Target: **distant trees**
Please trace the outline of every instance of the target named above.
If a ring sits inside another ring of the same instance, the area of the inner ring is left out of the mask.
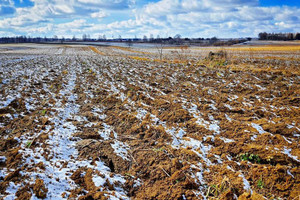
[[[90,41],[91,39],[90,40],[90,35],[88,34],[83,34],[82,37],[82,41]]]
[[[202,37],[195,38],[191,38],[183,37],[179,34],[177,34],[173,37],[160,37],[158,34],[155,38],[153,34],[149,34],[149,38],[145,35],[141,38],[133,37],[135,38],[122,38],[121,34],[118,37],[106,38],[106,35],[102,34],[98,34],[98,38],[90,38],[90,34],[83,34],[81,38],[76,37],[64,38],[63,36],[59,37],[55,35],[51,37],[35,37],[25,36],[3,37],[0,38],[0,43],[30,43],[28,42],[37,43],[56,43],[79,42],[103,42],[107,41],[114,42],[123,42],[127,44],[127,46],[131,46],[135,43],[150,43],[168,45],[176,45],[187,46],[191,45],[202,46],[228,46],[232,45],[247,42],[253,39],[249,37],[243,38],[234,38],[230,39],[213,37],[209,38],[200,38]],[[272,33],[262,32],[258,34],[259,40],[284,40],[288,41],[295,40],[300,40],[300,33]],[[160,54],[161,54],[161,45],[158,45]]]
[[[98,40],[97,41],[101,42],[102,41],[106,41],[106,35],[105,34],[101,35],[101,33],[98,37]]]
[[[53,39],[48,39],[47,37],[41,38],[42,37],[37,37],[33,38],[29,36],[28,37],[24,36],[17,36],[15,37],[1,37],[0,39],[0,43],[30,43],[34,42],[35,43],[44,42],[52,40]]]
[[[56,35],[53,36],[53,41],[58,41],[58,36]]]
[[[286,38],[287,36],[287,40],[293,40],[294,38],[293,33],[287,33]]]
[[[154,41],[154,37],[152,33],[151,35],[150,33],[149,42],[153,42]]]
[[[132,39],[128,39],[126,42],[127,46],[130,47],[133,45]]]
[[[261,32],[260,34],[259,32],[258,38],[259,36],[259,40],[267,40],[268,35],[269,34],[265,32]]]
[[[292,40],[300,40],[300,33],[272,33],[262,32],[258,34],[259,40],[285,40],[283,41]]]
[[[175,41],[177,45],[179,45],[183,43],[183,39],[182,41],[181,36],[180,34],[176,34],[174,37],[174,41]]]
[[[87,35],[85,34],[82,35],[82,40],[85,41],[87,40]]]
[[[144,35],[143,38],[143,42],[148,42],[148,39],[146,35]]]
[[[77,40],[75,34],[72,38],[72,41],[76,41]]]
[[[209,43],[211,44],[215,44],[219,39],[217,37],[213,37],[211,38]]]
[[[73,41],[74,43],[74,37],[72,38],[67,38],[61,37],[63,38],[58,38],[58,36],[54,35],[54,36],[49,38],[45,36],[43,37],[35,37],[25,36],[7,37],[1,37],[0,39],[0,43],[61,43],[69,41]],[[78,40],[75,37],[76,41]]]

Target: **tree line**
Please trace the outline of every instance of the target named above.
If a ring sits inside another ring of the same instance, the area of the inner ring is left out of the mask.
[[[259,32],[258,38],[259,36],[259,40],[280,40],[284,41],[293,40],[300,40],[300,33],[273,33],[261,32],[260,34]]]
[[[190,45],[209,46],[213,45],[214,46],[227,46],[240,43],[246,42],[251,40],[252,38],[248,37],[246,38],[220,39],[216,37],[208,38],[184,38],[178,34],[173,37],[160,38],[158,35],[155,39],[151,33],[149,38],[145,35],[141,38],[122,38],[120,34],[118,38],[107,39],[105,35],[100,35],[97,39],[91,38],[89,34],[83,34],[82,38],[77,38],[74,36],[71,38],[58,38],[56,35],[50,38],[46,37],[15,36],[13,37],[0,37],[0,43],[53,43],[76,42],[125,42],[129,44],[134,43],[152,43],[178,45]],[[262,32],[258,34],[258,40],[282,40],[286,41],[291,40],[300,40],[300,33],[272,33]]]
[[[173,37],[169,37],[163,38],[158,35],[155,39],[151,33],[149,38],[145,35],[141,38],[122,38],[121,35],[117,38],[107,39],[105,35],[99,35],[98,39],[92,38],[87,34],[83,34],[81,39],[74,36],[71,38],[58,38],[56,35],[50,38],[46,37],[29,37],[24,36],[4,37],[0,37],[0,43],[59,43],[92,42],[125,42],[130,46],[134,43],[154,43],[158,44],[181,45],[187,45],[210,46],[227,46],[231,45],[245,42],[251,40],[251,38],[246,38],[224,39],[220,39],[216,37],[208,38],[184,38],[180,36],[182,35],[177,34]]]
[[[36,37],[16,36],[14,37],[1,37],[0,39],[0,43],[34,43],[51,42],[61,42],[66,40],[64,38],[58,39],[58,37],[49,38],[45,37],[44,38],[40,37]]]

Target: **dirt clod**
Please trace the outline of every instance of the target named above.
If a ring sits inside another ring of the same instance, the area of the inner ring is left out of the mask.
[[[33,187],[33,191],[35,195],[39,198],[43,199],[47,197],[48,189],[45,187],[44,182],[42,179],[36,179],[35,183]]]

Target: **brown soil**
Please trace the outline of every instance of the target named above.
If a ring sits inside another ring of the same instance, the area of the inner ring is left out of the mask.
[[[299,65],[292,57],[288,63],[283,59],[269,60],[250,58],[240,55],[202,59],[187,53],[187,57],[176,63],[164,61],[156,62],[155,54],[142,54],[137,51],[129,51],[130,55],[112,48],[64,47],[64,53],[73,58],[81,72],[76,75],[75,85],[73,90],[79,110],[76,114],[81,120],[68,116],[64,123],[70,122],[76,129],[69,138],[73,142],[78,153],[77,161],[87,161],[94,167],[97,161],[102,161],[109,169],[111,178],[118,173],[127,181],[123,184],[107,181],[97,188],[92,178],[97,176],[105,178],[101,172],[89,167],[81,167],[71,172],[70,177],[76,185],[74,189],[63,193],[61,198],[89,200],[90,199],[108,199],[117,193],[118,188],[123,188],[126,195],[132,199],[233,199],[245,200],[270,199],[283,199],[294,200],[300,197],[300,169],[299,130],[300,122],[299,99],[300,92]],[[23,81],[28,79],[21,93],[23,98],[16,98],[7,106],[0,109],[0,156],[6,157],[0,164],[0,169],[7,169],[6,177],[0,177],[0,195],[7,195],[6,190],[10,183],[21,184],[16,194],[17,199],[29,199],[33,196],[43,199],[51,192],[44,180],[35,177],[34,184],[29,184],[25,176],[20,172],[34,172],[45,169],[47,163],[37,162],[31,166],[25,162],[24,151],[43,149],[43,157],[48,161],[54,156],[48,142],[52,137],[56,125],[65,128],[61,121],[53,123],[53,118],[60,114],[60,110],[55,108],[54,104],[62,103],[60,109],[68,109],[70,102],[67,97],[60,93],[68,83],[67,77],[69,73],[66,69],[71,64],[66,62],[62,66],[49,70],[49,75],[41,80],[19,77],[14,80],[2,91],[4,95],[16,90]],[[128,147],[126,156],[120,156],[113,147],[116,141],[125,143]],[[34,110],[27,110],[25,103],[30,98],[34,99]],[[61,62],[51,54],[49,61],[54,63]],[[166,59],[177,59],[174,54],[167,54]],[[106,137],[99,134],[109,126]],[[24,67],[35,65],[34,61],[29,61]],[[283,52],[277,52],[276,56],[285,58]],[[69,161],[65,160],[62,166],[67,167]],[[48,61],[45,57],[41,59],[41,63]],[[183,135],[176,135],[180,129]],[[68,50],[78,52],[68,54]],[[46,87],[52,92],[46,92]],[[173,145],[178,141],[178,146]]]
[[[33,187],[33,191],[35,195],[39,198],[43,199],[47,197],[48,188],[47,190],[46,186],[45,188],[44,181],[40,179],[36,179],[35,183]]]

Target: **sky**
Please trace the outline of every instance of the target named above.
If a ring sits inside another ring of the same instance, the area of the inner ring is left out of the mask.
[[[93,38],[98,38],[104,35],[108,38],[135,38],[133,37],[141,38],[145,35],[148,37],[174,37],[177,33],[184,37],[196,38],[203,37],[233,38],[242,37],[257,37],[259,32],[300,32],[300,0],[109,0],[0,0],[0,37],[9,36],[18,36],[22,35],[34,37],[38,36],[43,37],[52,37],[55,35],[59,37],[71,38],[74,36],[81,39],[84,33]]]

